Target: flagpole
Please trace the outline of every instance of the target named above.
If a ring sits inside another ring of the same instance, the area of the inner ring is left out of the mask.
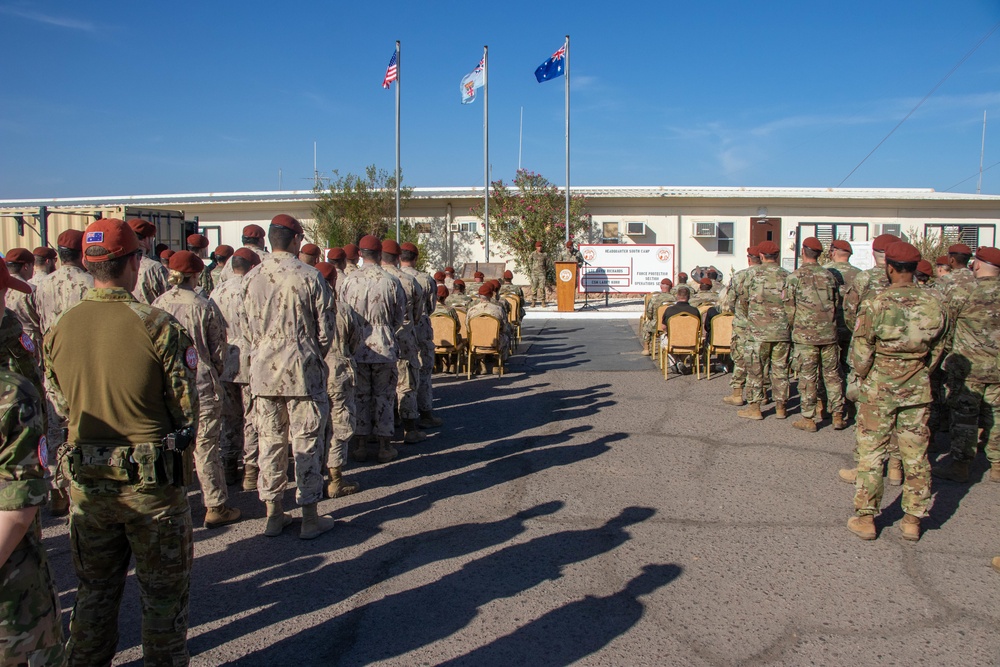
[[[566,180],[565,203],[565,240],[569,243],[570,237],[570,43],[570,36],[566,34],[565,45],[565,122]]]
[[[484,45],[483,66],[483,83],[484,129],[484,204],[485,238],[484,242],[485,260],[488,264],[490,258],[489,233],[490,228],[489,211],[489,166],[488,99],[488,46]]]
[[[399,40],[396,41],[396,62],[397,72],[395,96],[396,107],[395,116],[395,131],[396,137],[395,154],[395,238],[397,242],[401,242],[400,231],[400,97],[401,75],[401,44]]]

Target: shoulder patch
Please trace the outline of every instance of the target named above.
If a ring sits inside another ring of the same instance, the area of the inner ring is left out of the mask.
[[[34,354],[35,350],[35,344],[27,333],[22,333],[20,337],[20,342],[23,348],[28,352]]]
[[[38,458],[40,463],[43,468],[48,468],[49,462],[48,458],[47,437],[43,434],[39,439],[37,451]]]
[[[192,370],[196,370],[198,363],[198,356],[197,351],[194,346],[189,346],[185,353],[185,362],[188,368]]]

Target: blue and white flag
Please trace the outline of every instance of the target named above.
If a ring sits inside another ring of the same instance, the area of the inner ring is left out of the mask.
[[[566,48],[565,44],[559,49],[553,55],[539,66],[535,71],[535,77],[539,83],[564,75]]]
[[[472,103],[475,99],[476,93],[476,89],[484,86],[485,82],[485,76],[484,61],[482,59],[474,70],[463,78],[461,82],[461,88],[462,104],[467,104]]]

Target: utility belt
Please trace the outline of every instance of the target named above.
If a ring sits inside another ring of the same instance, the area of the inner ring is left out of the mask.
[[[117,482],[123,485],[132,485],[137,492],[151,492],[166,486],[185,487],[190,476],[190,457],[184,456],[184,451],[193,439],[189,428],[172,434],[159,443],[143,443],[124,446],[107,446],[70,443],[67,448],[66,459],[68,474],[73,481],[79,484],[101,481]]]

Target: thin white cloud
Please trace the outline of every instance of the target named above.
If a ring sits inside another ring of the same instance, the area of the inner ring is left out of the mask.
[[[3,13],[24,19],[58,27],[88,32],[96,32],[98,28],[94,23],[87,21],[44,13],[16,7],[4,6],[0,6],[0,13]]]

